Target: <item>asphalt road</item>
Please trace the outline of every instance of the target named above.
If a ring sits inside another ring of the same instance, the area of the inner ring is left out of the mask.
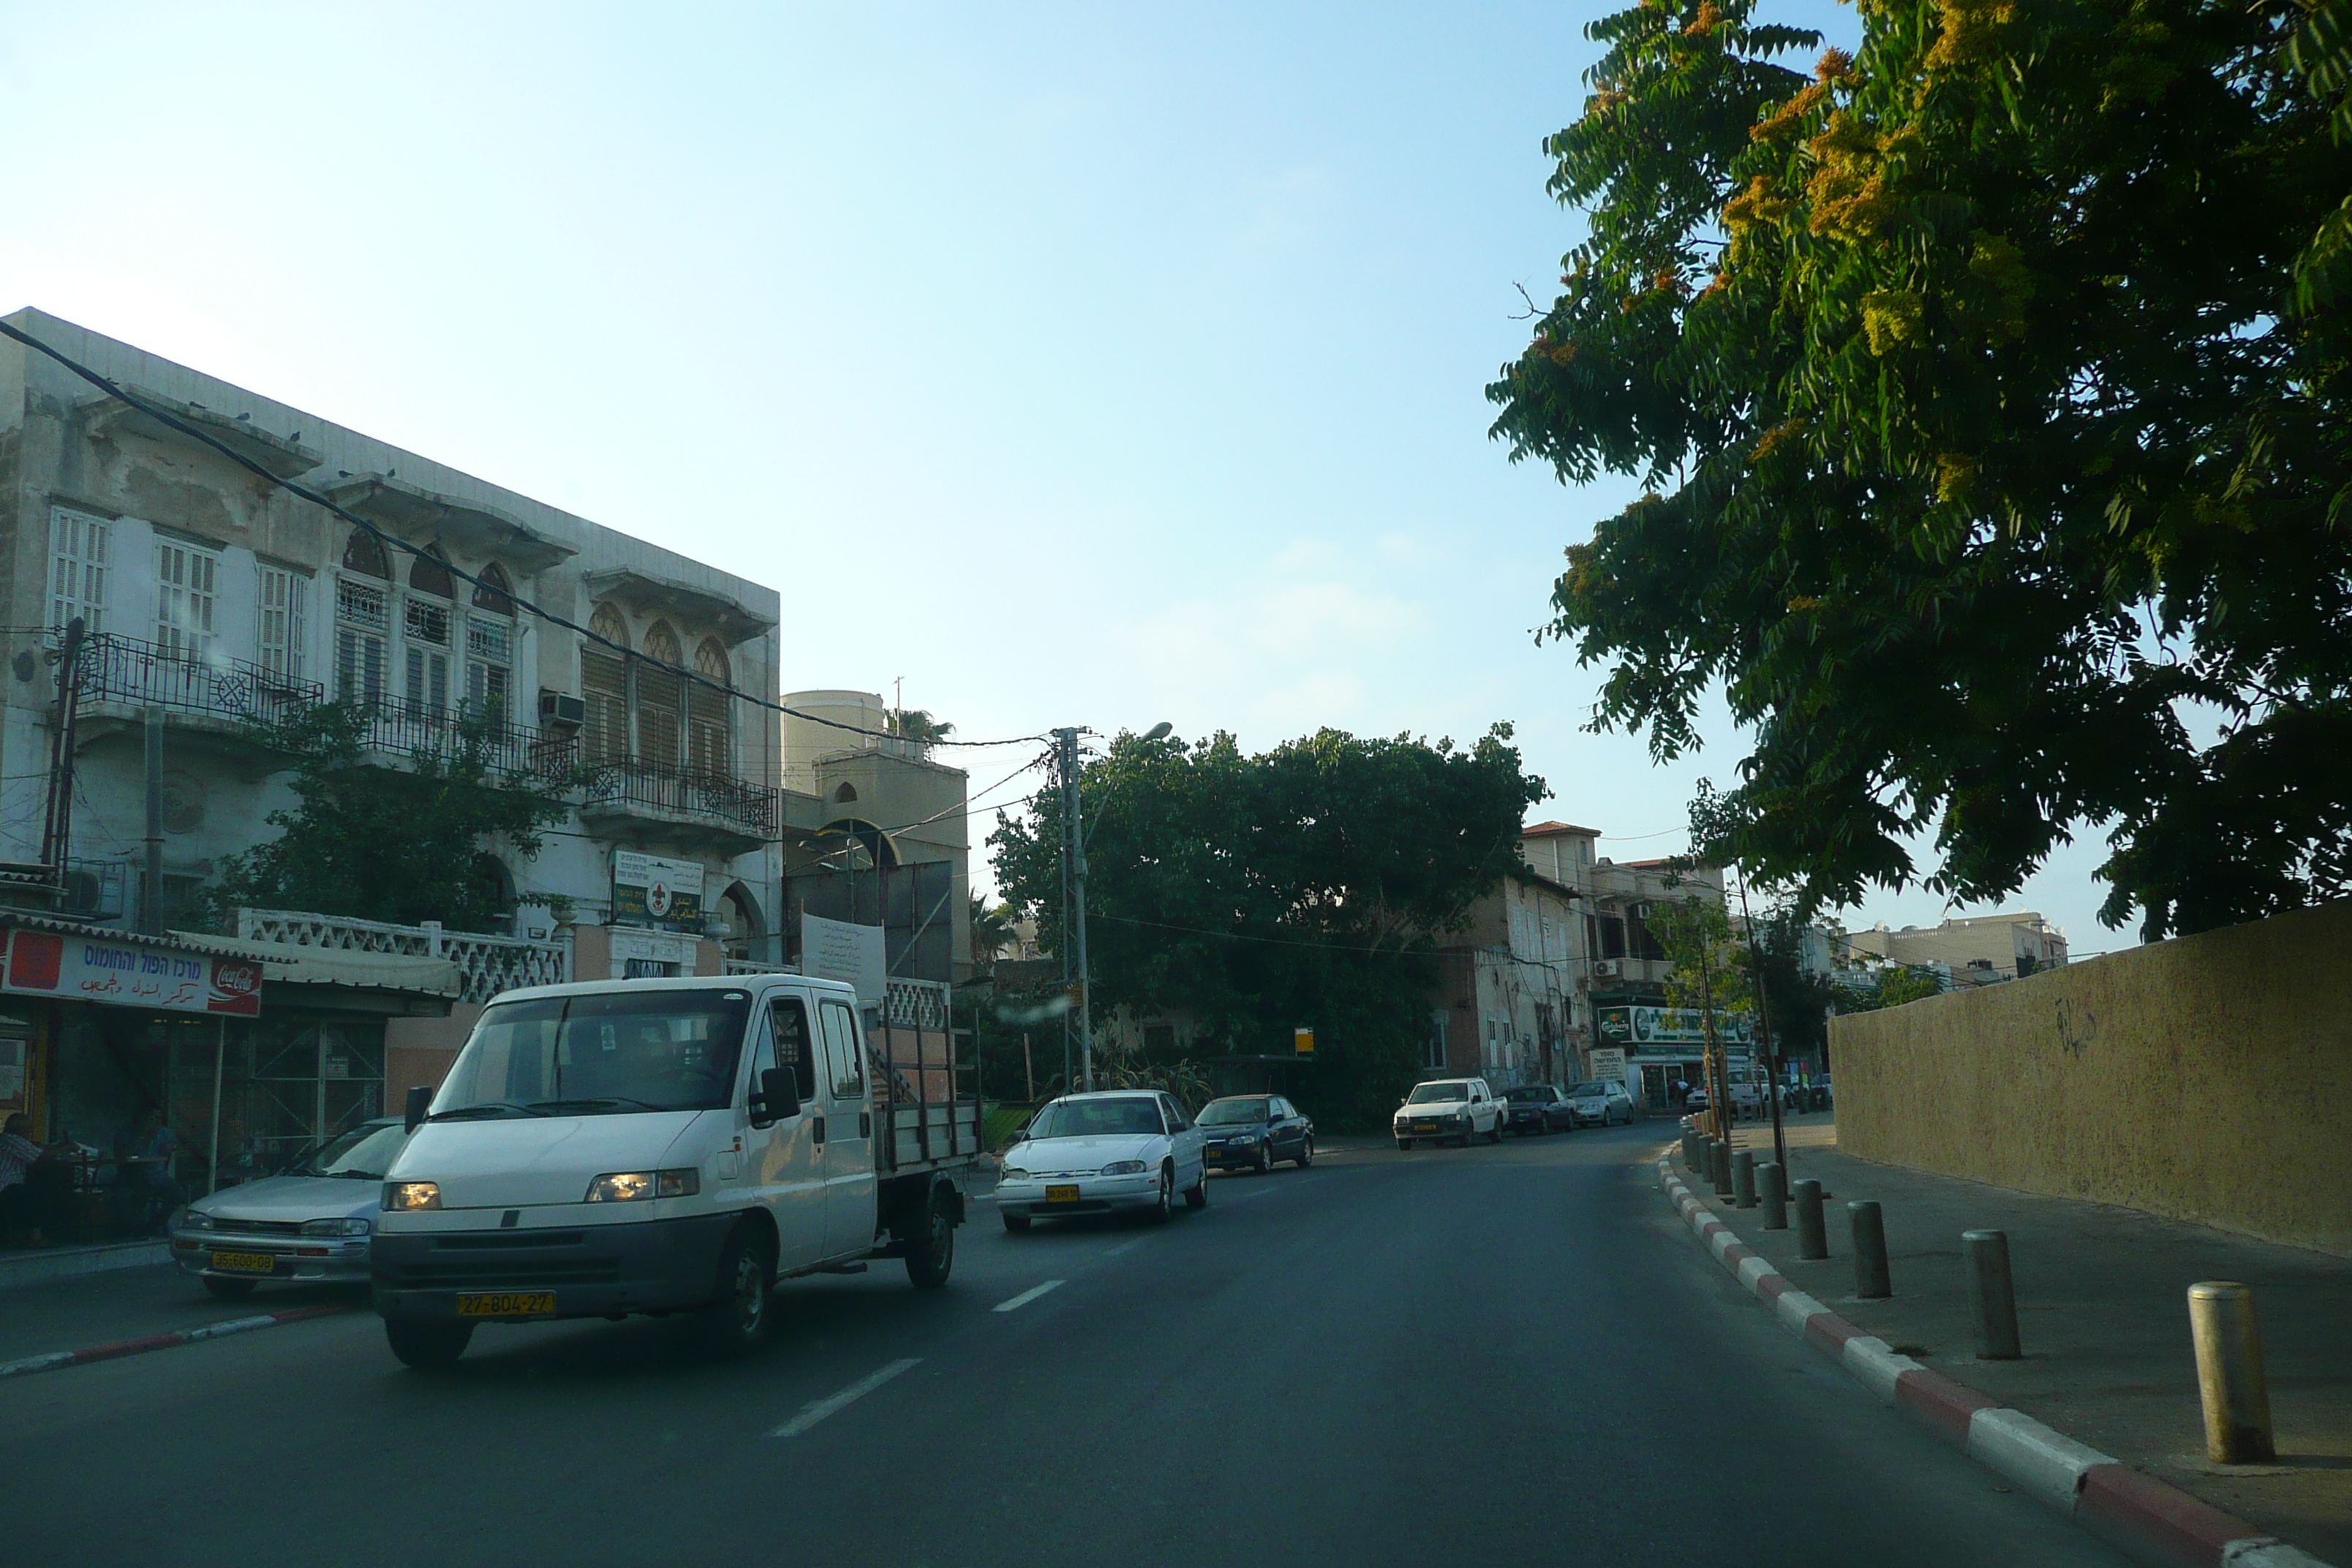
[[[1213,1179],[1211,1206],[1164,1227],[1087,1221],[1009,1237],[981,1204],[947,1290],[914,1292],[897,1264],[785,1287],[774,1341],[748,1363],[705,1363],[672,1322],[485,1328],[450,1374],[403,1371],[362,1313],[0,1384],[0,1547],[10,1563],[584,1564],[784,1560],[911,1568],[953,1564],[1374,1564],[1516,1560],[1622,1563],[2117,1564],[2123,1560],[1895,1415],[1776,1327],[1686,1236],[1653,1184],[1657,1131],[1640,1127],[1464,1150],[1350,1151],[1302,1172]]]

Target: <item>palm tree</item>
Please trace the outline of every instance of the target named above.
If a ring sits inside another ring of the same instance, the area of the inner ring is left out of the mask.
[[[971,955],[975,964],[991,969],[1003,949],[1015,944],[1017,938],[1013,926],[1013,912],[1009,905],[998,905],[992,909],[979,894],[968,895]]]

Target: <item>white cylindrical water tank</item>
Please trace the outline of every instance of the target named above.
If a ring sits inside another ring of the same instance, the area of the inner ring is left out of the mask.
[[[782,699],[788,710],[782,723],[782,758],[786,786],[806,791],[814,788],[815,765],[818,759],[844,752],[895,749],[897,742],[877,738],[888,728],[888,709],[880,694],[852,690],[827,689],[793,692]]]

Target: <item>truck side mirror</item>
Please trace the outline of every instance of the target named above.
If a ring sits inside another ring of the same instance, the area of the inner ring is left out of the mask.
[[[782,1120],[799,1114],[802,1109],[793,1069],[782,1068],[770,1068],[760,1074],[758,1101],[753,1108],[755,1114],[767,1121]]]
[[[428,1116],[435,1090],[431,1086],[417,1085],[410,1088],[406,1092],[404,1110],[405,1131],[412,1133],[423,1124]]]

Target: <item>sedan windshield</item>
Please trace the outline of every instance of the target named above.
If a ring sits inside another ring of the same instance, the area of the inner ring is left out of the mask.
[[[1057,1101],[1046,1107],[1031,1124],[1026,1135],[1028,1140],[1114,1135],[1157,1134],[1163,1131],[1160,1111],[1154,1099],[1136,1097],[1108,1100]]]
[[[331,1142],[298,1167],[300,1174],[381,1181],[408,1137],[404,1125],[394,1122],[372,1122],[352,1130]]]
[[[1202,1126],[1261,1122],[1266,1121],[1269,1115],[1269,1103],[1263,1100],[1236,1099],[1213,1101],[1203,1109],[1198,1120]]]
[[[435,1119],[494,1115],[567,1115],[722,1108],[730,1103],[734,1073],[750,1002],[748,992],[712,987],[558,996],[495,1004],[486,1011],[434,1104]]]
[[[1469,1096],[1466,1084],[1456,1082],[1423,1083],[1412,1089],[1409,1098],[1409,1103],[1423,1104],[1464,1100]]]
[[[1604,1084],[1597,1082],[1579,1084],[1572,1092],[1575,1098],[1584,1098],[1607,1097],[1609,1088]]]

